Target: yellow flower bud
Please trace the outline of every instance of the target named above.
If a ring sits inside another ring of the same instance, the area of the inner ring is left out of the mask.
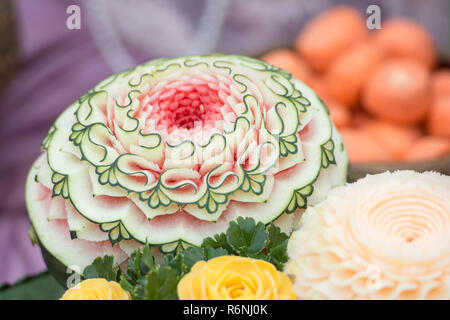
[[[81,282],[74,287],[67,290],[64,294],[59,300],[129,300],[132,298],[128,292],[121,288],[120,284],[114,281],[108,281],[102,278],[96,279],[88,279]]]
[[[192,267],[191,271],[182,278],[177,287],[179,299],[182,300],[294,300],[295,296],[292,290],[292,284],[288,276],[278,271],[272,264],[262,260],[236,256],[222,256],[206,261],[199,261]]]

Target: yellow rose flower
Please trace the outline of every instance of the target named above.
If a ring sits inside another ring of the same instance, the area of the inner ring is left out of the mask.
[[[179,299],[184,300],[290,300],[294,300],[295,296],[292,289],[292,284],[288,276],[278,271],[271,263],[261,260],[236,256],[222,256],[206,261],[199,261],[192,267],[191,271],[182,278],[177,287]]]
[[[121,288],[120,284],[114,281],[108,281],[102,278],[96,279],[88,279],[81,282],[74,287],[67,290],[64,294],[59,300],[129,300],[132,298],[128,292]]]

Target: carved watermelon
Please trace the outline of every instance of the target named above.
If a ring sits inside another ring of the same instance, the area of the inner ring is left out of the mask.
[[[288,73],[261,61],[241,56],[215,54],[155,60],[112,76],[101,82],[62,113],[50,130],[42,145],[43,152],[32,167],[28,178],[26,195],[29,214],[37,238],[46,251],[65,266],[78,265],[82,269],[98,255],[113,254],[119,263],[125,261],[132,250],[146,242],[159,247],[163,253],[175,250],[181,245],[199,245],[204,238],[226,230],[229,222],[240,216],[251,217],[264,223],[276,222],[287,232],[291,231],[296,216],[302,213],[307,204],[314,204],[323,199],[332,187],[345,183],[348,160],[341,138],[330,121],[326,107],[311,89]]]

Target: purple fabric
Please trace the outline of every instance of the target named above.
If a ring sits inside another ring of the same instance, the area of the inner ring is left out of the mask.
[[[86,27],[79,30],[68,30],[65,26],[67,16],[65,12],[69,2],[46,0],[34,1],[18,0],[14,2],[19,27],[21,60],[18,74],[0,98],[0,195],[0,285],[4,282],[12,282],[27,274],[32,274],[45,268],[38,247],[33,247],[27,236],[29,225],[24,200],[24,190],[27,171],[40,152],[39,147],[48,129],[60,113],[81,95],[110,73],[109,68],[103,63]]]

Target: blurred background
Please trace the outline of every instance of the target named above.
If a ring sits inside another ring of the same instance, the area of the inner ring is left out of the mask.
[[[33,274],[45,269],[38,247],[33,247],[27,236],[29,225],[24,200],[24,184],[29,167],[40,152],[40,145],[48,129],[63,110],[98,82],[111,74],[155,58],[215,52],[233,53],[259,57],[289,71],[314,88],[329,106],[333,121],[342,131],[353,162],[399,162],[428,160],[448,155],[450,151],[450,75],[448,67],[450,59],[450,0],[333,1],[271,0],[88,0],[84,1],[46,0],[0,0],[0,284],[11,283],[24,276]],[[380,6],[383,35],[376,35],[377,30],[370,31],[365,28],[368,5]],[[74,4],[80,7],[80,29],[70,29],[66,23],[74,12],[67,9]],[[386,27],[398,17],[408,17],[410,21]],[[385,104],[396,106],[401,109],[383,113]],[[411,59],[390,61],[398,56]],[[351,6],[343,9],[334,9],[338,5]],[[414,154],[405,152],[412,149],[416,150]],[[381,49],[381,57],[376,54]]]

